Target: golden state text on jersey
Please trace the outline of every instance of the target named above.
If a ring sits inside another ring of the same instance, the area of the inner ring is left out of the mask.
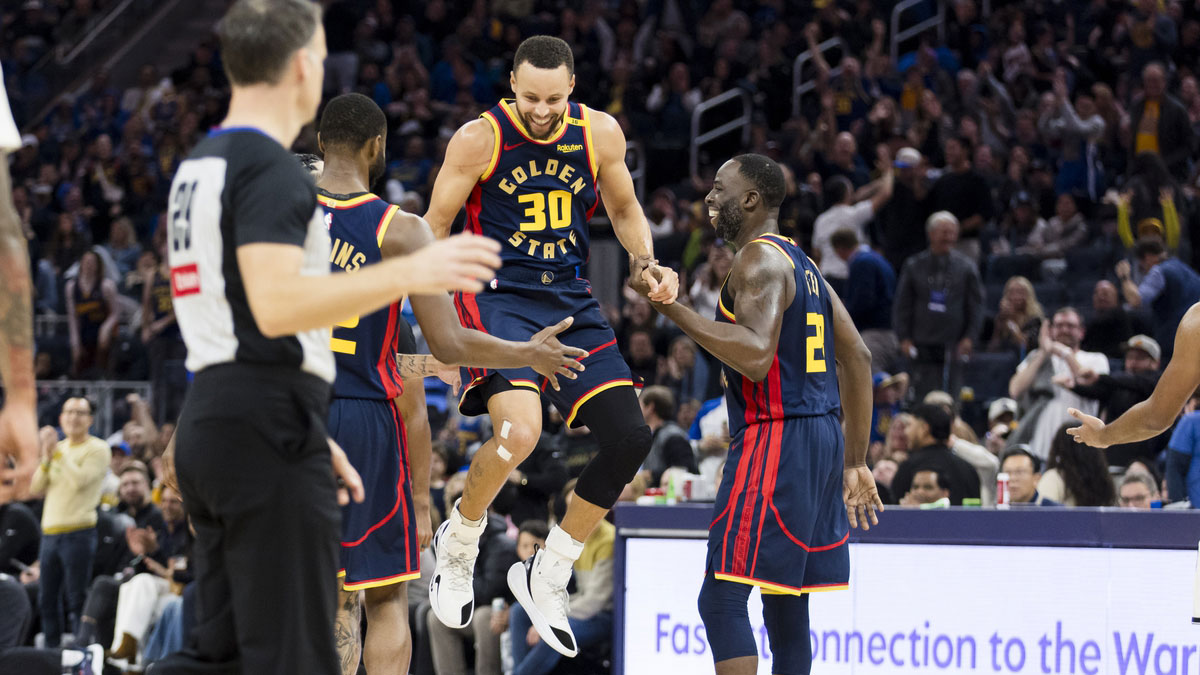
[[[534,140],[525,129],[511,100],[505,100],[481,115],[493,128],[495,139],[491,161],[467,201],[467,230],[499,240],[504,265],[549,272],[555,276],[570,271],[573,275],[588,259],[588,223],[599,201],[596,155],[593,145],[590,110],[581,104],[569,103],[563,124],[545,140]]]

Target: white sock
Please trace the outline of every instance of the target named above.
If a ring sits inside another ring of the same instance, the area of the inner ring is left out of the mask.
[[[72,668],[82,663],[85,655],[83,651],[72,649],[63,649],[61,653],[61,666],[65,668]]]
[[[457,515],[458,520],[464,525],[469,528],[475,529],[479,528],[486,521],[486,511],[483,517],[475,520],[467,519],[458,508],[461,500],[455,504],[454,511]]]
[[[558,560],[567,561],[571,564],[578,560],[584,548],[584,543],[576,540],[568,533],[556,524],[551,530],[546,540],[546,553],[549,558],[549,563]]]

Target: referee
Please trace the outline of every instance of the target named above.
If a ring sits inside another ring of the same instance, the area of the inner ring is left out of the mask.
[[[195,531],[196,625],[184,651],[154,665],[151,673],[340,673],[334,638],[340,500],[329,462],[357,500],[362,500],[362,484],[340,449],[328,440],[325,425],[334,372],[328,325],[387,305],[407,293],[443,293],[449,290],[479,291],[501,261],[490,239],[466,236],[347,274],[329,275],[330,242],[312,181],[288,150],[301,128],[313,119],[321,96],[326,49],[319,5],[308,0],[237,0],[218,25],[223,63],[233,89],[227,118],[180,165],[170,190],[168,219],[172,293],[179,325],[188,348],[187,368],[196,374],[178,425],[175,456],[179,485]]]

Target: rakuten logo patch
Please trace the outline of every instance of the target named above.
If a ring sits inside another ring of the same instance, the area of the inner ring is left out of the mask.
[[[173,297],[178,298],[187,296],[199,293],[201,289],[197,264],[193,263],[171,269],[171,284]]]

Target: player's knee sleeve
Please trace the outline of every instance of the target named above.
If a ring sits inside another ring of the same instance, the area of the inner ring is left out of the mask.
[[[623,489],[635,476],[650,451],[652,434],[644,421],[635,391],[632,387],[622,386],[605,391],[586,403],[579,412],[579,418],[591,431],[598,443],[599,451],[583,470],[576,485],[576,494],[590,503],[608,509],[615,504]]]
[[[698,599],[698,607],[715,663],[730,659],[757,655],[758,651],[749,619],[747,603],[751,587],[745,584],[718,580],[710,573],[705,578]]]
[[[629,423],[641,421],[623,421],[605,430],[593,429],[593,434],[597,436],[599,451],[582,471],[575,488],[576,494],[591,503],[607,509],[615,504],[625,486],[633,479],[648,454],[651,445],[652,433],[647,425],[633,426]]]
[[[773,594],[762,594],[764,620],[772,654],[772,672],[781,675],[809,675],[811,670],[812,652],[809,617],[809,595]]]

